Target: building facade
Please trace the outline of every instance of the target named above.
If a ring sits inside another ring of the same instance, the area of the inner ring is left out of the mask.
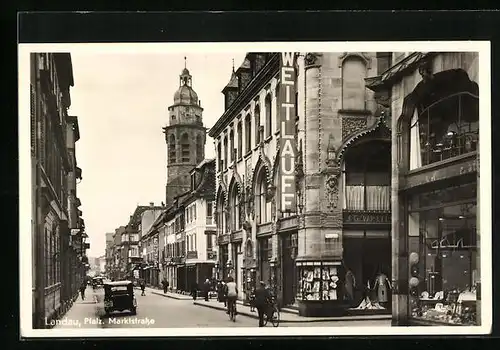
[[[125,270],[122,257],[122,250],[121,239],[126,230],[126,226],[119,226],[115,231],[113,235],[112,258],[112,263],[111,274],[110,278],[113,280],[122,280],[125,276]]]
[[[397,325],[417,324],[432,325],[479,325],[480,315],[480,287],[481,283],[478,215],[479,191],[477,191],[479,171],[479,123],[478,52],[450,52],[444,53],[409,52],[395,55],[394,65],[383,74],[367,81],[369,88],[390,97],[389,103],[392,113],[392,228],[394,294],[393,305],[393,323]]]
[[[114,237],[113,239],[114,232],[108,232],[106,233],[105,234],[106,245],[105,252],[105,274],[107,278],[111,278],[112,267],[113,263],[113,253]]]
[[[346,280],[361,286],[374,283],[378,276],[391,276],[390,207],[391,132],[388,111],[378,100],[384,98],[365,88],[365,79],[377,75],[389,67],[392,56],[388,53],[311,53],[299,54],[249,53],[240,67],[232,73],[230,81],[223,91],[226,105],[225,111],[208,134],[215,139],[217,160],[216,201],[219,272],[225,277],[232,275],[245,295],[240,296],[246,300],[259,279],[271,286],[282,305],[294,305],[304,315],[356,312],[353,308],[360,306],[366,311],[376,312],[362,305],[364,288],[351,288],[346,292],[343,287]],[[378,311],[390,312],[390,307],[376,307]]]
[[[33,299],[33,328],[46,328],[51,319],[58,318],[66,312],[77,295],[79,285],[82,281],[88,266],[86,255],[89,244],[85,242],[86,237],[84,223],[79,210],[80,203],[76,191],[76,180],[81,178],[81,169],[76,165],[75,144],[80,138],[77,117],[68,116],[68,109],[71,105],[70,87],[74,85],[71,58],[68,53],[33,53],[30,58],[31,124],[32,188],[32,211]]]

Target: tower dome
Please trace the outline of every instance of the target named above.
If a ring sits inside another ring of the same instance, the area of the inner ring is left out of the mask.
[[[181,71],[180,78],[180,82],[178,90],[174,93],[174,104],[176,105],[180,104],[185,105],[197,105],[199,104],[198,100],[198,96],[196,92],[192,88],[192,77],[188,69],[186,67]]]

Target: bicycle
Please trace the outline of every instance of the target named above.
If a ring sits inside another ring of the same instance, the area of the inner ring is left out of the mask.
[[[271,323],[274,327],[278,327],[280,322],[280,315],[279,310],[276,303],[275,304],[274,299],[269,307],[269,311],[264,316],[264,326],[266,326],[269,320]]]
[[[231,307],[229,311],[229,317],[231,321],[235,322],[236,320],[236,301],[234,301],[231,303]]]

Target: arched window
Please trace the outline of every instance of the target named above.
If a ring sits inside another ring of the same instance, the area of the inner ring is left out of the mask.
[[[347,150],[344,159],[343,179],[345,184],[344,189],[344,209],[358,211],[370,210],[371,211],[390,211],[390,205],[391,165],[391,141],[371,140],[354,145]]]
[[[231,222],[231,226],[233,230],[238,230],[241,228],[240,215],[239,210],[240,212],[240,206],[238,189],[236,185],[233,185],[230,194],[231,192],[230,201],[230,209],[231,211],[230,216]]]
[[[221,147],[221,143],[219,142],[217,147],[217,151],[218,171],[222,171],[223,167],[223,163]]]
[[[434,79],[444,81],[439,85],[439,89],[433,89],[422,94],[410,119],[409,138],[409,147],[410,151],[409,168],[411,170],[427,165],[477,150],[479,141],[479,101],[477,85],[469,80],[466,71],[456,72],[451,71],[446,75],[439,75],[447,71],[436,74]]]
[[[234,136],[234,132],[232,128],[230,132],[229,151],[229,161],[231,162],[235,160],[234,157],[235,159],[234,148],[235,150]]]
[[[224,167],[225,169],[228,165],[228,140],[227,135],[224,139]]]
[[[266,223],[268,221],[267,212],[267,200],[266,196],[267,192],[267,188],[266,173],[264,169],[262,169],[257,179],[256,194],[256,199],[255,204],[256,202],[257,223],[260,224]]]
[[[187,133],[184,133],[181,138],[182,159],[182,162],[185,163],[189,163],[190,161],[190,146],[189,137]]]
[[[204,147],[201,134],[200,136],[199,134],[196,139],[196,153],[197,163],[201,162],[203,160],[204,156],[203,147],[204,149]]]
[[[169,144],[169,162],[171,163],[175,163],[176,161],[176,140],[174,134],[170,135]]]
[[[252,126],[250,114],[246,114],[248,115],[245,118],[245,152],[247,153],[251,151],[251,136],[252,130],[251,132]]]
[[[365,88],[366,68],[366,64],[364,60],[356,56],[349,56],[344,61],[342,65],[342,109],[349,110],[365,110]]]
[[[260,136],[260,107],[257,105],[255,108],[254,112],[255,126],[255,144],[258,145],[261,141]]]
[[[272,126],[273,128],[272,119],[272,101],[271,96],[269,93],[266,97],[265,101],[266,121],[266,136],[268,137],[272,135]]]
[[[238,141],[237,148],[237,154],[238,158],[241,158],[242,156],[242,136],[243,138],[242,131],[242,125],[240,120],[237,125],[237,137]]]

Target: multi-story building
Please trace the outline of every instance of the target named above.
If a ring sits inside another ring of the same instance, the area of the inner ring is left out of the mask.
[[[114,232],[109,232],[105,234],[106,243],[105,254],[105,274],[109,279],[111,276],[111,271],[113,263],[113,253],[114,237],[113,239]]]
[[[390,205],[390,179],[391,159],[390,116],[377,99],[384,99],[365,88],[365,78],[375,76],[389,67],[392,55],[385,53],[313,53],[301,54],[249,53],[240,67],[232,73],[229,84],[222,90],[225,96],[225,111],[208,133],[215,141],[217,160],[216,202],[219,269],[224,277],[233,275],[246,298],[257,280],[262,280],[272,287],[282,305],[297,305],[301,314],[343,313],[360,304],[363,298],[363,287],[351,292],[343,289],[346,274],[355,277],[358,287],[372,283],[380,275],[391,276]]]
[[[112,256],[112,263],[111,274],[110,278],[116,280],[120,280],[125,278],[126,272],[125,264],[123,260],[122,250],[123,248],[121,242],[122,237],[126,231],[126,226],[119,226],[115,231],[113,235]]]
[[[478,216],[479,192],[477,188],[479,181],[479,123],[478,52],[407,52],[394,55],[393,64],[382,74],[368,80],[368,88],[378,93],[389,97],[386,104],[391,110],[392,148],[392,194],[393,298],[393,320],[395,325],[419,324],[430,325],[456,324],[469,325],[479,325],[480,315],[480,260]],[[442,307],[438,308],[436,303],[442,303]],[[457,300],[461,302],[454,307]]]
[[[77,118],[68,116],[68,109],[71,103],[70,94],[70,87],[74,85],[71,58],[69,53],[33,53],[30,58],[31,120],[31,144],[33,196],[32,206],[33,304],[33,328],[45,328],[50,320],[59,317],[66,312],[77,293],[78,286],[85,274],[86,255],[85,251],[90,245],[85,242],[84,223],[78,208],[80,204],[76,192],[76,179],[81,177],[81,170],[76,166],[75,143],[79,138]]]
[[[142,253],[149,248],[153,249],[153,241],[149,235],[153,225],[165,209],[163,205],[159,206],[155,206],[153,202],[148,206],[139,206],[136,210],[137,220],[137,225],[133,227],[137,230],[134,234],[140,240],[134,245],[138,248],[133,251],[134,255],[130,257],[131,264],[130,269],[131,270],[143,269],[142,279],[143,277],[149,285],[151,283],[149,276],[151,272],[150,269],[158,271],[159,267],[148,263],[153,261],[152,257],[149,259]],[[157,238],[155,242],[156,249],[158,249]],[[158,275],[156,273],[152,275]]]

